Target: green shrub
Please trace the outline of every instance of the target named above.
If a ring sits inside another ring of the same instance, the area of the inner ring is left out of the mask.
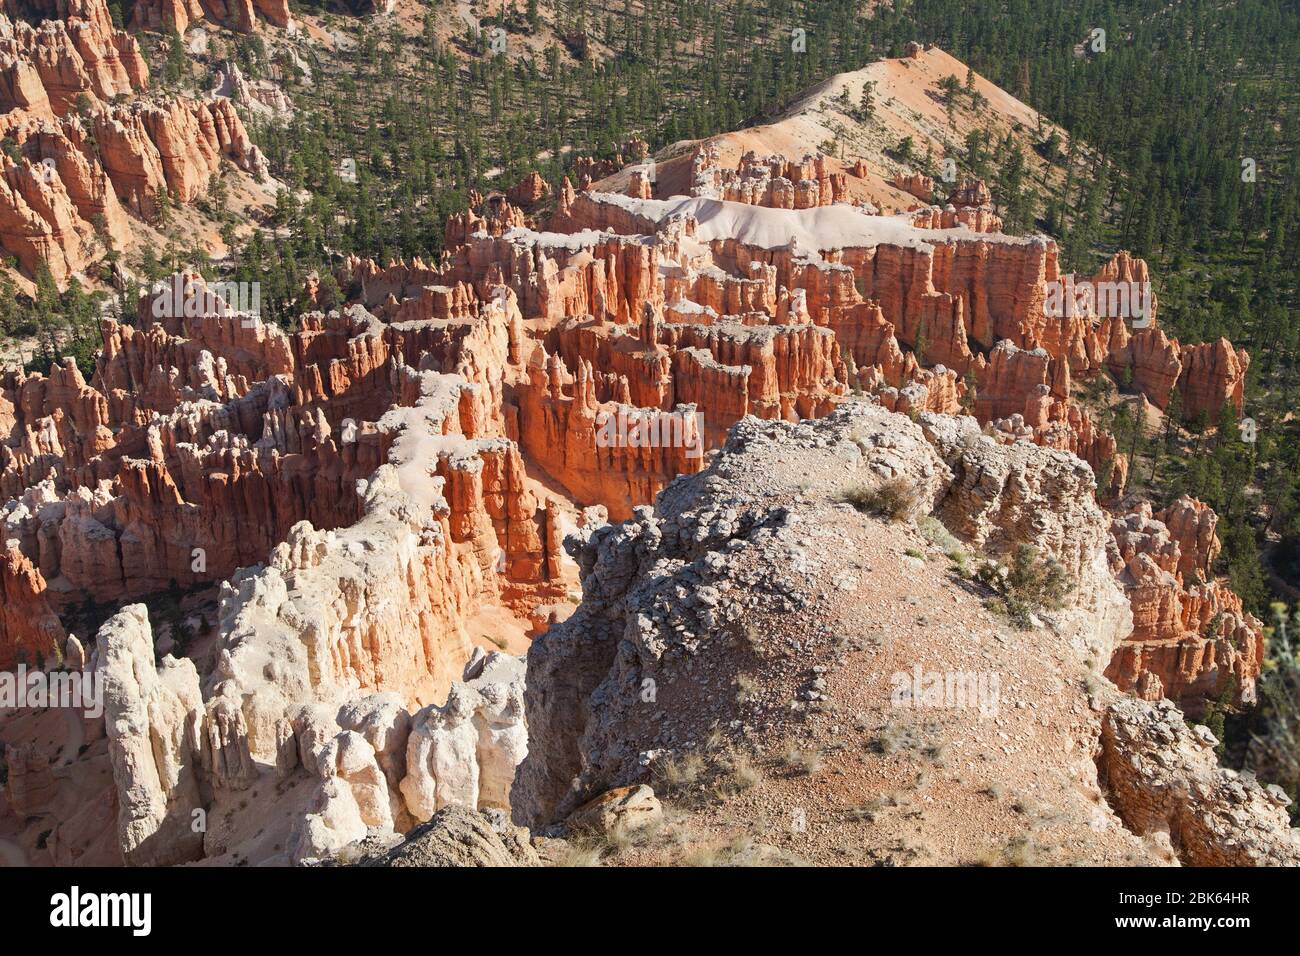
[[[1059,608],[1069,589],[1069,582],[1064,568],[1053,556],[1041,557],[1037,549],[1027,543],[1016,547],[1009,566],[1005,567],[994,562],[986,562],[977,573],[977,578],[996,593],[1004,610],[1013,623],[1022,628],[1031,626],[1031,615],[1038,610]]]

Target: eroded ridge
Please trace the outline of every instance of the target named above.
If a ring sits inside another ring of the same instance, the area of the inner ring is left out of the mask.
[[[1300,832],[1288,826],[1285,793],[1218,766],[1208,730],[1189,731],[1174,704],[1124,696],[1093,669],[1133,628],[1132,611],[1108,567],[1109,519],[1092,498],[1093,475],[1076,457],[1029,443],[999,445],[968,419],[924,413],[918,422],[851,400],[824,419],[793,424],[745,419],[704,473],[680,479],[627,523],[591,529],[571,541],[583,573],[584,601],[575,614],[532,643],[525,696],[530,748],[514,782],[513,810],[533,831],[565,833],[601,805],[630,804],[643,813],[645,782],[675,795],[677,839],[729,846],[740,859],[846,864],[1295,864],[1300,861]],[[998,555],[1027,542],[1065,568],[1069,592],[1044,629],[1009,632],[943,559],[956,546],[918,528],[938,518],[963,546]],[[850,488],[901,479],[917,491],[901,521],[863,516],[845,498]],[[945,703],[943,684],[922,685],[921,674],[960,675],[981,694]],[[650,844],[633,858],[641,864],[676,861],[672,847]],[[691,795],[725,793],[721,804]]]

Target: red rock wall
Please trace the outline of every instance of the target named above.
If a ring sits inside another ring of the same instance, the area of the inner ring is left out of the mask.
[[[1106,673],[1120,688],[1150,699],[1168,696],[1192,716],[1200,716],[1207,700],[1214,700],[1231,690],[1236,701],[1252,702],[1265,650],[1261,623],[1243,610],[1240,599],[1212,577],[1212,563],[1220,548],[1215,532],[1217,517],[1203,502],[1184,497],[1162,512],[1153,514],[1148,503],[1113,522],[1112,533],[1116,545],[1111,564],[1130,601],[1134,616],[1134,632],[1116,651]]]
[[[265,165],[228,98],[197,101],[181,97],[152,102],[119,102],[146,89],[148,72],[134,37],[112,27],[104,0],[80,0],[72,4],[53,4],[39,11],[67,18],[45,20],[39,29],[0,15],[0,134],[11,137],[22,155],[0,157],[0,248],[17,259],[20,270],[32,276],[43,264],[59,284],[92,262],[101,238],[96,235],[96,223],[120,249],[131,240],[127,211],[148,219],[155,215],[164,189],[186,204],[203,195],[223,158],[261,179],[266,175]]]
[[[4,487],[16,497],[40,480],[51,480],[14,531],[21,550],[0,572],[15,608],[83,600],[112,601],[229,577],[238,567],[261,562],[300,520],[324,529],[352,525],[361,515],[357,484],[395,454],[407,430],[406,419],[389,411],[418,404],[437,410],[436,432],[487,442],[475,451],[440,458],[435,473],[443,479],[455,541],[485,567],[494,594],[499,572],[516,585],[545,583],[562,563],[549,513],[528,487],[517,448],[504,438],[502,370],[517,352],[517,311],[508,297],[508,310],[491,310],[454,331],[440,322],[389,327],[362,312],[306,317],[292,337],[240,316],[166,317],[143,332],[108,320],[94,386],[88,386],[71,363],[46,377],[7,372],[0,381],[9,442],[0,445]],[[34,613],[3,618],[0,645],[11,649],[40,643],[44,618]],[[494,562],[497,542],[508,559],[500,570]],[[152,292],[141,303],[142,315],[151,312]]]
[[[93,104],[144,90],[148,83],[147,68],[136,41],[126,31],[114,29],[104,0],[88,0],[45,20],[39,28],[0,14],[0,114],[16,110],[36,116],[63,116],[76,110],[83,95]]]
[[[0,556],[0,671],[13,671],[20,659],[32,668],[42,661],[54,661],[61,654],[66,634],[61,623],[45,598],[46,582],[40,571],[15,546],[9,545]]]
[[[276,27],[287,28],[293,23],[287,0],[138,0],[133,8],[131,27],[136,29],[173,30],[183,34],[190,23],[205,19],[247,33],[256,29],[257,14]]]

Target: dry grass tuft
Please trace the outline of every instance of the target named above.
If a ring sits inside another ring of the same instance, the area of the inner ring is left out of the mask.
[[[741,673],[736,675],[735,681],[736,693],[735,699],[740,704],[755,699],[760,688],[759,682],[749,674]]]
[[[822,768],[823,763],[821,752],[801,747],[793,740],[786,743],[781,755],[782,764],[789,770],[797,774],[806,775],[816,773]]]
[[[946,747],[941,743],[934,741],[932,728],[920,726],[914,723],[890,722],[878,730],[875,738],[871,745],[876,752],[886,755],[908,752],[937,761],[941,761]]]
[[[728,787],[735,792],[741,792],[752,788],[762,782],[763,776],[761,771],[747,755],[741,754],[730,759],[729,774],[727,780]]]
[[[841,494],[841,500],[850,504],[861,513],[885,517],[895,521],[903,520],[917,507],[919,495],[916,488],[905,479],[895,478],[883,482],[876,486],[857,485],[848,489]]]
[[[568,841],[568,845],[554,863],[555,867],[597,867],[601,865],[603,850],[601,844],[588,837],[583,837]]]
[[[656,770],[658,781],[657,791],[672,794],[679,794],[689,791],[699,784],[705,769],[705,761],[701,755],[694,752],[682,754],[676,754],[658,764]]]

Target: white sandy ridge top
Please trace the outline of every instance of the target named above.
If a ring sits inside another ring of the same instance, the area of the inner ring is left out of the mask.
[[[1014,237],[996,233],[978,233],[963,227],[939,230],[920,229],[911,224],[909,214],[889,216],[869,215],[859,207],[843,203],[797,210],[772,208],[708,198],[675,197],[667,200],[648,200],[603,193],[592,197],[622,207],[637,215],[659,222],[678,214],[694,216],[698,224],[696,236],[702,241],[734,239],[746,245],[768,249],[785,248],[794,240],[806,252],[887,245],[915,248],[929,248],[932,243],[961,239],[976,239],[1009,244],[1027,244],[1035,241],[1035,237]]]

